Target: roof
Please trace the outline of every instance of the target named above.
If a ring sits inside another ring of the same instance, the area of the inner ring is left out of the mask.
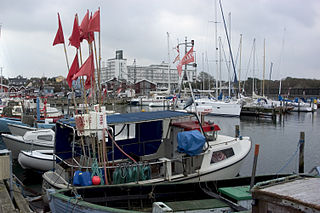
[[[124,123],[137,123],[149,121],[154,121],[166,119],[171,118],[183,117],[187,117],[192,116],[192,114],[184,112],[170,111],[154,111],[150,112],[138,112],[130,113],[118,114],[108,115],[107,118],[107,123],[110,125]]]
[[[107,121],[108,125],[122,124],[127,123],[140,123],[145,122],[156,121],[165,119],[176,118],[189,117],[194,115],[189,113],[184,112],[172,111],[166,110],[168,111],[161,111],[143,112],[139,112],[127,113],[117,114],[107,115]],[[57,122],[67,125],[74,127],[75,127],[75,122],[74,118],[69,118],[71,119],[61,119]]]

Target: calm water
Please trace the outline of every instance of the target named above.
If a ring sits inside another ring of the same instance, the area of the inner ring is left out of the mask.
[[[275,121],[265,118],[258,119],[253,117],[247,117],[235,118],[211,116],[207,116],[205,120],[210,120],[219,125],[221,129],[220,134],[234,136],[235,132],[235,125],[240,125],[240,135],[251,137],[252,142],[252,148],[249,154],[243,164],[240,173],[241,176],[251,175],[253,161],[254,145],[260,143],[260,151],[258,159],[257,174],[277,173],[286,164],[288,165],[280,171],[283,173],[296,173],[298,170],[298,152],[292,159],[291,156],[296,152],[301,130],[305,133],[305,172],[309,172],[314,166],[320,166],[320,116],[319,111],[314,113],[298,113],[296,112],[282,116],[278,116]],[[16,161],[14,167],[15,174],[27,185],[31,187],[40,189],[41,175],[33,172],[23,170]],[[137,112],[143,110],[148,111],[163,110],[163,108],[154,108],[144,107],[124,106],[107,106],[108,110],[114,110],[121,113],[130,112]],[[0,140],[0,148],[3,147]],[[290,158],[292,160],[287,163]]]

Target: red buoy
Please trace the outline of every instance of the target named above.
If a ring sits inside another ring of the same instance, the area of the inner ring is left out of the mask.
[[[94,185],[98,185],[102,182],[101,181],[99,176],[93,176],[92,179],[92,184]]]

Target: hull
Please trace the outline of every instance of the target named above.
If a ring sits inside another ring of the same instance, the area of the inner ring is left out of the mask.
[[[0,133],[10,133],[10,131],[8,125],[9,124],[22,124],[21,120],[18,118],[11,118],[3,117],[1,118],[0,119]]]
[[[71,189],[67,189],[56,192],[53,190],[48,192],[50,199],[50,206],[51,212],[68,212],[72,211],[85,213],[90,212],[98,213],[107,212],[198,212],[233,212],[248,211],[252,206],[245,207],[238,203],[236,204],[231,201],[229,197],[224,197],[225,194],[220,194],[220,189],[224,187],[233,187],[250,185],[251,177],[237,177],[239,178],[226,179],[219,181],[210,181],[191,183],[149,184],[139,186],[135,185],[109,186],[105,186],[83,187],[77,188],[75,197]],[[298,176],[291,176],[285,174],[281,175],[272,175],[256,176],[255,183],[271,181],[273,184],[280,181],[291,181],[296,178],[301,178]],[[244,200],[251,204],[250,192]],[[220,200],[219,205],[216,205],[217,200]],[[78,200],[76,196],[83,198]],[[199,204],[189,206],[189,204]]]
[[[22,151],[19,153],[18,160],[19,163],[23,169],[31,169],[43,171],[47,171],[53,169],[54,167],[55,159],[53,155],[53,150],[36,150],[32,151]]]
[[[169,107],[170,105],[171,104],[167,101],[160,101],[162,102],[156,101],[158,102],[153,102],[149,103],[149,107]]]
[[[22,136],[28,131],[34,131],[37,129],[33,127],[23,126],[25,125],[12,124],[8,124],[8,127],[12,135],[15,135]]]
[[[218,101],[204,100],[198,99],[200,100],[196,100],[197,106],[197,110],[200,112],[204,112],[211,115],[226,116],[235,117],[239,117],[241,112],[241,104],[234,102],[226,102]],[[193,105],[187,108],[186,109],[192,112],[195,112],[194,105],[192,104]]]
[[[8,149],[12,151],[12,155],[13,159],[17,159],[19,154],[21,150],[32,150],[30,149],[37,150],[46,150],[55,148],[53,143],[43,142],[41,143],[37,142],[31,143],[33,142],[28,142],[24,141],[22,136],[15,136],[8,134],[2,134],[2,138],[7,148]]]

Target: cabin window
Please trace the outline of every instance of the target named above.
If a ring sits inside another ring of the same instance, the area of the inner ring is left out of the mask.
[[[127,124],[123,125],[115,125],[115,136],[116,134],[115,140],[125,140],[135,138],[135,124]]]
[[[52,141],[53,140],[53,136],[51,135],[41,135],[37,136],[38,141],[39,140]]]
[[[226,159],[234,155],[234,152],[232,148],[227,148],[229,149],[226,149],[214,152],[213,151],[211,161],[210,163],[213,164],[211,163],[216,163]]]

